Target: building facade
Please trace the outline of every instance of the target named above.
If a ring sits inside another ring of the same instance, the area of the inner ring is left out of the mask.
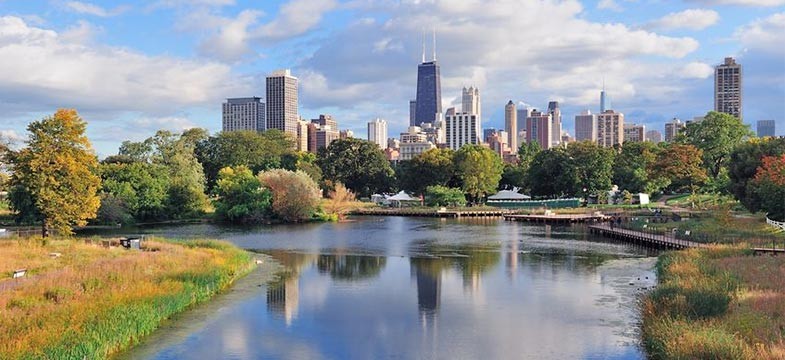
[[[410,160],[430,149],[436,148],[435,144],[427,140],[427,135],[423,132],[421,127],[417,126],[410,126],[405,133],[400,133],[399,160],[404,161]]]
[[[775,120],[758,120],[757,123],[757,137],[774,137],[776,133],[775,124]]]
[[[329,146],[334,141],[340,138],[337,122],[331,115],[321,114],[318,118],[312,119],[308,129],[309,137],[309,142],[308,151],[310,152],[317,153],[319,149]]]
[[[552,131],[553,133],[551,114],[541,112],[536,110],[536,109],[531,111],[529,116],[526,121],[526,142],[528,143],[537,142],[542,149],[550,149],[552,143],[551,139],[553,138]]]
[[[624,114],[611,110],[606,110],[606,111],[598,115],[598,126],[597,133],[598,139],[597,141],[599,145],[606,147],[611,147],[615,145],[622,145],[624,141]]]
[[[624,124],[624,141],[637,142],[642,142],[647,140],[646,136],[646,132],[645,125],[637,124]]]
[[[588,141],[597,142],[597,114],[592,114],[590,110],[583,110],[580,114],[575,116],[575,137],[576,141]]]
[[[266,130],[265,111],[265,103],[258,97],[250,97],[246,98],[230,98],[222,104],[222,131],[239,131],[244,130],[257,131],[261,132]]]
[[[506,142],[510,149],[517,152],[518,146],[518,131],[517,108],[515,103],[511,100],[505,105],[505,130],[508,135]]]
[[[714,107],[715,111],[730,114],[742,120],[742,89],[743,85],[742,66],[735,61],[732,57],[726,57],[723,64],[715,66],[714,101],[715,105]]]
[[[548,112],[551,116],[552,126],[552,134],[551,145],[556,146],[560,144],[561,140],[561,134],[563,130],[562,125],[562,117],[558,101],[551,101],[548,105]]]
[[[662,142],[662,133],[661,133],[657,130],[650,130],[646,132],[646,137],[647,141],[650,141],[656,143]]]
[[[367,123],[367,139],[372,142],[375,143],[382,149],[386,148],[387,144],[388,134],[388,130],[387,121],[383,119],[377,118]]]
[[[669,122],[665,124],[665,128],[664,139],[665,142],[669,142],[673,141],[678,134],[684,129],[686,125],[678,118],[674,118]]]
[[[289,69],[275,71],[266,78],[266,97],[267,101],[266,110],[266,115],[267,129],[278,129],[297,137],[297,121],[299,120],[298,107],[298,79],[292,76]]]
[[[418,67],[417,86],[415,104],[414,122],[409,124],[417,126],[424,122],[428,122],[432,123],[438,119],[442,113],[440,75],[440,68],[435,58],[431,61],[421,63]]]
[[[481,126],[479,118],[476,114],[461,113],[445,117],[445,124],[446,129],[445,134],[445,138],[447,147],[454,150],[458,150],[462,146],[468,144],[481,144]]]

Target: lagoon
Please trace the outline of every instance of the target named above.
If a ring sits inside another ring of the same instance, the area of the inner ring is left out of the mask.
[[[271,282],[265,271],[254,272],[216,300],[176,317],[120,358],[175,359],[362,359],[381,358],[404,359],[642,359],[646,357],[638,343],[638,294],[656,283],[652,269],[655,259],[649,250],[592,237],[580,226],[556,227],[508,222],[498,219],[441,219],[390,217],[358,217],[349,222],[252,227],[227,227],[205,224],[138,229],[141,232],[179,238],[210,237],[227,240],[243,248],[266,254],[284,267]]]

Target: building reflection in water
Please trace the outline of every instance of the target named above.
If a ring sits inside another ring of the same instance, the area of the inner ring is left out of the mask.
[[[505,251],[504,253],[506,274],[509,280],[515,280],[517,276],[520,258],[520,253],[519,249],[520,243],[520,235],[516,230],[510,233],[509,242],[505,246]]]
[[[431,323],[436,319],[440,303],[441,291],[441,273],[444,266],[444,260],[439,258],[410,258],[410,264],[411,274],[416,278],[418,307],[421,321]]]
[[[266,297],[268,311],[272,314],[283,318],[288,327],[297,318],[299,301],[299,285],[300,273],[306,268],[314,263],[316,259],[315,255],[286,252],[282,251],[272,251],[267,253],[286,268],[278,274],[279,278],[268,284]]]

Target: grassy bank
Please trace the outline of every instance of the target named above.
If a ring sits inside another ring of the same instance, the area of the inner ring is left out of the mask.
[[[659,284],[642,302],[643,317],[642,330],[644,344],[650,356],[655,359],[784,359],[785,353],[785,257],[752,256],[750,251],[739,247],[724,247],[697,249],[668,253],[660,257],[657,264]]]
[[[146,251],[128,251],[118,248],[109,249],[72,240],[51,241],[44,245],[40,240],[0,241],[0,350],[0,359],[103,359],[134,344],[142,337],[154,331],[162,321],[194,304],[205,300],[229,286],[233,281],[252,270],[254,265],[250,254],[224,242],[202,240],[178,243],[157,239],[144,242]],[[10,279],[11,271],[25,267],[28,271],[27,277],[20,281]],[[61,253],[59,257],[49,256],[53,252]]]

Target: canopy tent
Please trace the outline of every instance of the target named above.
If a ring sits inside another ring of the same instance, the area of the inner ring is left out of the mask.
[[[493,200],[494,201],[513,201],[528,200],[532,198],[527,195],[521,194],[514,190],[501,190],[496,194],[489,196],[488,199],[489,201]]]
[[[420,203],[422,199],[412,197],[403,191],[401,191],[395,195],[391,196],[386,199],[391,205],[397,207],[401,207],[405,202],[410,204],[415,203]]]

